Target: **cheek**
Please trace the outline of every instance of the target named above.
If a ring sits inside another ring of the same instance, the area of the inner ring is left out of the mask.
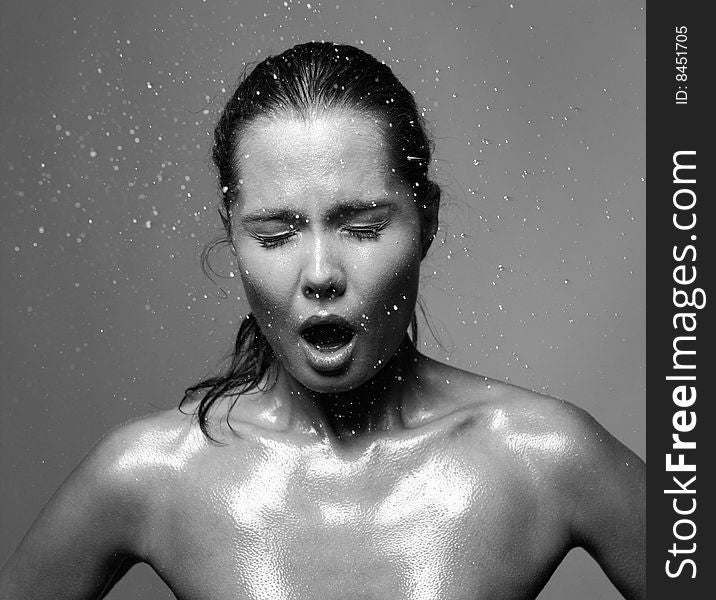
[[[286,269],[284,261],[277,260],[268,256],[265,250],[261,249],[245,248],[238,247],[238,253],[241,258],[237,261],[242,283],[250,308],[261,325],[267,325],[282,322],[281,318],[288,310],[292,296],[292,279]]]
[[[281,284],[286,280],[276,276],[275,270],[265,277],[254,277],[249,269],[249,274],[243,273],[242,278],[243,286],[250,309],[261,331],[278,357],[283,357],[285,348],[284,343],[289,337],[290,332],[287,328],[291,322],[291,291]]]
[[[369,262],[356,277],[362,279],[360,283],[362,300],[369,305],[366,310],[385,325],[394,322],[396,326],[402,327],[403,322],[412,317],[418,289],[420,269],[419,248],[417,244],[394,245],[383,252],[372,255]]]

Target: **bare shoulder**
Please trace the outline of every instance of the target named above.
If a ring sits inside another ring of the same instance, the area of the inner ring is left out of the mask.
[[[511,451],[526,461],[538,472],[547,476],[558,477],[563,484],[587,485],[591,478],[608,476],[620,470],[634,469],[643,464],[639,458],[611,434],[587,411],[566,400],[559,399],[502,382],[495,382],[491,387],[491,393],[476,401],[476,407],[488,414],[492,430],[500,437]]]
[[[460,381],[460,393],[452,395],[458,400],[459,413],[468,415],[471,427],[463,427],[463,454],[471,452],[484,459],[486,454],[500,469],[500,476],[520,481],[538,507],[537,514],[546,515],[544,531],[565,531],[568,547],[582,546],[594,557],[617,588],[628,598],[644,598],[645,559],[646,469],[643,461],[603,427],[586,411],[571,403],[508,384],[477,376],[453,373],[453,381]]]
[[[431,396],[441,399],[441,413],[464,415],[470,424],[469,428],[463,427],[462,431],[469,431],[468,440],[479,452],[486,449],[527,467],[533,479],[551,487],[558,484],[560,489],[573,487],[585,489],[591,485],[590,478],[609,476],[624,469],[638,471],[641,477],[643,462],[604,428],[585,410],[569,402],[496,380],[432,361],[430,368],[430,383],[436,391]]]
[[[118,425],[105,434],[95,445],[66,482],[69,491],[81,489],[83,494],[92,495],[99,511],[102,506],[111,506],[114,512],[125,515],[124,521],[127,531],[131,533],[131,544],[141,557],[149,541],[145,539],[145,532],[150,531],[161,509],[162,499],[175,487],[182,472],[181,465],[188,460],[206,444],[189,416],[174,409],[156,413]]]
[[[179,460],[188,460],[194,453],[199,452],[206,443],[189,415],[182,413],[176,409],[159,412],[121,424],[108,432],[100,439],[84,460],[84,468],[94,473],[109,486],[118,486],[126,492],[141,494],[151,494],[153,488],[161,484],[176,468]]]
[[[190,447],[194,434],[190,419],[175,411],[167,411],[121,425],[108,432],[90,451],[52,496],[0,573],[0,596],[44,598],[57,597],[57,589],[65,590],[73,597],[100,597],[132,564],[147,558],[156,522],[167,487],[172,485],[172,473],[180,456],[191,455]]]

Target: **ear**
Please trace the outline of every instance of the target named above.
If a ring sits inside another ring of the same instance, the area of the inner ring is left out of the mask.
[[[439,210],[441,194],[441,190],[439,186],[433,183],[430,190],[423,200],[421,208],[421,260],[425,257],[436,235],[439,221]]]

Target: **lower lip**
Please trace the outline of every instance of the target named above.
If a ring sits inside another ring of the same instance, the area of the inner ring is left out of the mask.
[[[340,372],[345,370],[349,365],[355,345],[357,336],[354,334],[350,341],[346,344],[338,348],[321,350],[314,345],[310,343],[302,337],[299,338],[299,343],[308,361],[315,370],[324,373]]]

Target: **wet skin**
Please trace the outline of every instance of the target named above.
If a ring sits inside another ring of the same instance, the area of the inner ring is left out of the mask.
[[[173,475],[186,483],[180,495],[161,508],[164,515],[155,531],[169,532],[148,543],[149,561],[180,598],[322,599],[355,598],[420,600],[535,597],[568,550],[582,540],[598,556],[627,595],[636,597],[643,571],[640,492],[643,481],[641,462],[575,407],[442,366],[422,356],[416,365],[419,376],[402,380],[410,396],[382,429],[355,439],[327,439],[310,433],[286,434],[292,420],[270,398],[258,399],[236,426],[239,438],[232,438],[222,458],[211,456],[204,441],[184,425],[170,442],[176,456],[178,442],[193,448],[187,455],[187,467],[197,476]]]
[[[231,217],[233,225],[232,239],[244,288],[255,317],[285,369],[286,377],[279,382],[286,394],[308,389],[318,393],[350,391],[372,379],[392,357],[408,328],[416,303],[422,254],[437,226],[437,209],[422,208],[418,194],[392,174],[382,134],[374,121],[353,113],[329,114],[309,121],[283,119],[257,123],[244,134],[238,150],[244,175]],[[353,351],[345,368],[328,376],[307,359],[300,332],[301,323],[310,316],[330,314],[345,318],[356,332]]]
[[[418,354],[405,335],[415,304],[421,262],[437,225],[437,208],[426,205],[391,172],[381,133],[372,121],[349,113],[325,115],[308,121],[285,119],[260,123],[246,132],[238,149],[244,177],[232,220],[232,239],[244,288],[256,319],[279,359],[277,381],[270,390],[241,396],[231,412],[226,398],[213,409],[211,428],[224,445],[209,442],[190,415],[169,410],[119,428],[103,439],[54,496],[0,575],[0,597],[16,598],[99,597],[138,560],[150,564],[180,599],[411,599],[534,598],[571,547],[585,546],[627,598],[644,598],[644,464],[584,412],[567,403],[455,369]],[[300,332],[306,317],[331,315],[343,317],[355,331],[348,359],[334,364],[317,359]]]
[[[457,370],[421,357],[416,365],[420,376],[410,383],[402,407],[373,431],[351,439],[325,437],[300,425],[301,419],[273,396],[263,395],[243,397],[231,413],[235,435],[224,426],[223,447],[208,442],[190,417],[173,410],[123,426],[107,436],[71,476],[39,518],[0,579],[2,598],[56,598],[59,589],[65,598],[93,598],[136,561],[148,562],[180,599],[429,599],[534,598],[571,547],[582,545],[593,555],[627,598],[644,598],[644,475],[642,462],[583,412],[569,404]],[[37,580],[40,567],[47,575]]]

